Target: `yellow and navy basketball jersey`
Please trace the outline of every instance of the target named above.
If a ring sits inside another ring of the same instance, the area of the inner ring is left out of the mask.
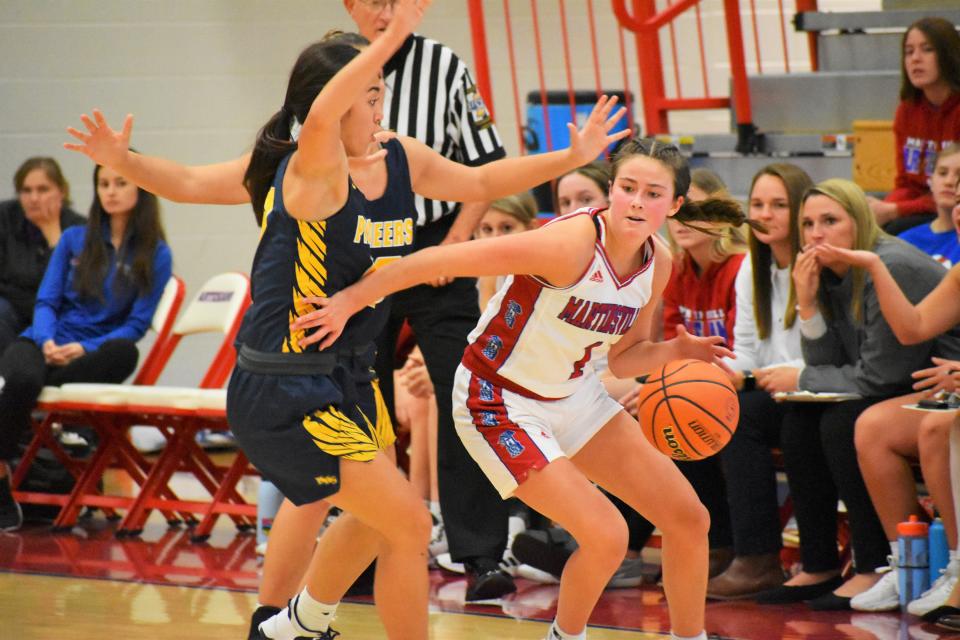
[[[308,296],[328,297],[358,281],[373,265],[371,251],[362,234],[356,233],[361,219],[370,218],[367,200],[351,180],[346,204],[333,215],[321,221],[304,221],[291,217],[285,208],[282,193],[283,179],[292,153],[280,163],[266,200],[260,240],[254,259],[251,276],[252,304],[246,315],[237,341],[260,352],[298,353],[304,351],[298,342],[306,333],[291,330],[290,325],[295,319],[315,309],[314,305],[301,303],[301,298]],[[363,309],[349,320],[334,349],[349,349],[371,343],[383,328],[387,313],[381,306]],[[307,350],[316,351],[316,345],[310,345]]]
[[[358,217],[354,241],[362,240],[367,243],[375,260],[375,269],[412,252],[416,227],[416,204],[411,182],[409,168],[405,151],[399,140],[393,139],[386,142],[383,146],[387,151],[386,161],[387,169],[387,184],[383,194],[379,198],[368,200],[367,214]]]

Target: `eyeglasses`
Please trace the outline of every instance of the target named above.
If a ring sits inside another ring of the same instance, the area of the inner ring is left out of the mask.
[[[373,11],[379,13],[385,10],[387,7],[394,8],[397,0],[359,0]]]

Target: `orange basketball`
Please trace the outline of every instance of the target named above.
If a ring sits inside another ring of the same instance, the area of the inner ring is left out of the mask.
[[[699,460],[715,454],[729,442],[737,426],[739,417],[739,405],[737,393],[727,374],[719,368],[704,361],[689,359],[669,362],[660,369],[651,373],[641,390],[637,401],[640,427],[648,440],[661,452],[677,460]]]

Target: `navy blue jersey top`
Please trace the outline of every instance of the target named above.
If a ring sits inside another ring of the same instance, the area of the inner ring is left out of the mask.
[[[365,219],[371,219],[367,200],[351,180],[346,203],[336,213],[321,221],[304,221],[291,217],[285,208],[282,195],[282,183],[292,153],[280,163],[265,202],[260,241],[254,259],[251,276],[252,304],[245,317],[237,341],[260,352],[293,353],[318,350],[315,344],[304,349],[297,343],[304,335],[303,331],[292,331],[289,326],[295,319],[316,308],[312,305],[300,303],[304,296],[329,296],[358,281],[374,264],[370,248],[364,240]],[[332,350],[349,349],[371,343],[382,329],[386,318],[385,309],[381,306],[363,309],[348,321]]]
[[[384,193],[378,198],[368,201],[366,217],[360,215],[356,232],[357,238],[362,234],[365,242],[369,245],[378,267],[394,259],[402,257],[412,252],[416,228],[416,206],[406,154],[400,140],[392,139],[382,145],[387,151],[386,161],[388,178]]]

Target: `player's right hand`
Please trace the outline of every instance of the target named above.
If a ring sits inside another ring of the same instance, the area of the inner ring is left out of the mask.
[[[115,168],[122,162],[128,152],[133,123],[133,117],[131,113],[126,116],[122,129],[118,132],[111,128],[100,110],[92,109],[92,118],[86,114],[82,114],[80,118],[88,133],[83,132],[71,126],[67,128],[67,132],[82,144],[64,143],[64,148],[84,154],[100,165]]]

